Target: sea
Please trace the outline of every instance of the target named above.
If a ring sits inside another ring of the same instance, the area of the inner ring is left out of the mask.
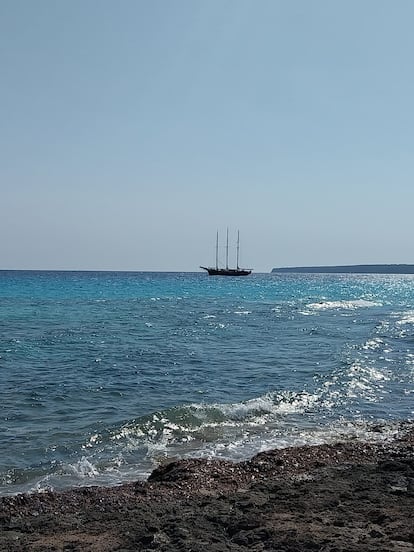
[[[391,439],[414,415],[414,277],[409,275],[254,274],[243,278],[210,277],[204,273],[0,271],[0,495],[63,489],[89,485],[110,486],[146,478],[162,462],[190,457],[242,461],[268,449],[363,439],[373,441]]]

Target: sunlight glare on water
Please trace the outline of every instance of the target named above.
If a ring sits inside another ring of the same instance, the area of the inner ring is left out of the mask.
[[[414,290],[412,276],[292,275],[252,275],[246,278],[210,278],[202,273],[18,272],[0,272],[0,453],[0,490],[3,494],[87,484],[114,484],[146,475],[165,457],[204,456],[243,460],[266,448],[335,441],[339,438],[384,438],[395,431],[396,424],[413,418],[414,370]]]

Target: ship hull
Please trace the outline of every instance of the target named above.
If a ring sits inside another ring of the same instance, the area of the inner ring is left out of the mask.
[[[201,267],[203,266],[199,267],[207,271],[210,276],[247,276],[251,274],[251,270],[247,269],[225,269],[209,267]]]

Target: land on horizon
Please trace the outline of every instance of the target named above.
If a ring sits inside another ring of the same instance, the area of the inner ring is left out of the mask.
[[[414,274],[414,264],[365,264],[361,265],[346,265],[324,266],[280,267],[272,269],[272,273],[286,272],[293,273],[344,273],[367,274]]]

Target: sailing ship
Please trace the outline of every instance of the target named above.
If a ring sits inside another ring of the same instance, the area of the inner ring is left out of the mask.
[[[226,268],[219,268],[218,252],[219,248],[219,235],[217,230],[216,243],[216,263],[215,267],[207,267],[201,266],[199,267],[207,271],[210,276],[246,276],[252,273],[252,269],[240,268],[239,265],[239,259],[240,241],[239,230],[237,237],[237,255],[236,268],[229,268],[229,233],[227,228],[226,245]]]

